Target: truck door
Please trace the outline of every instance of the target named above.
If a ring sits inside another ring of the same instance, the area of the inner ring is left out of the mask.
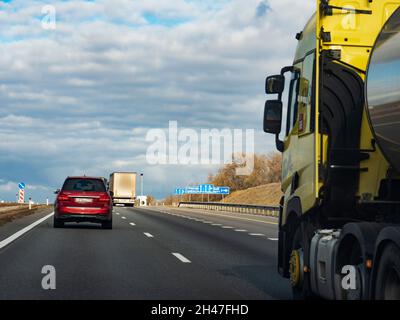
[[[282,173],[282,184],[286,200],[297,195],[301,200],[303,212],[311,208],[315,202],[315,155],[314,132],[315,110],[314,88],[315,70],[315,49],[303,58],[295,62],[289,87],[284,146]]]

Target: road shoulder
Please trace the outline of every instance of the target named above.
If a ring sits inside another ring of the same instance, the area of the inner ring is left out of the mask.
[[[53,206],[48,206],[50,207],[40,208],[36,210],[31,214],[21,216],[17,216],[14,220],[7,222],[0,226],[0,241],[1,241],[7,238],[38,220],[53,212]]]

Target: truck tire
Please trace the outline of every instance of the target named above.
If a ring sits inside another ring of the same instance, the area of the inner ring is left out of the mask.
[[[309,273],[304,273],[303,270],[300,270],[302,280],[301,281],[297,286],[292,286],[292,291],[293,299],[296,300],[308,300],[317,298],[316,296],[312,294],[309,288],[310,288],[310,280]],[[301,228],[300,224],[297,229],[293,238],[292,251],[297,250],[304,250],[303,239]]]
[[[400,300],[400,248],[394,244],[388,244],[384,250],[379,263],[377,273],[375,288],[375,300]]]

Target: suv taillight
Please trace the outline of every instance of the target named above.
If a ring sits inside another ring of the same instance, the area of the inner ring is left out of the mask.
[[[58,201],[67,201],[69,200],[69,196],[62,193],[60,193],[57,198]]]
[[[111,199],[110,198],[108,195],[109,194],[104,194],[106,195],[101,195],[99,199],[100,202],[110,202]]]

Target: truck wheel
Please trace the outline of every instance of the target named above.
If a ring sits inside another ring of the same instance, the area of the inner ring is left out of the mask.
[[[379,262],[376,280],[375,289],[375,300],[400,300],[400,251],[399,247],[394,244],[388,244],[384,251]]]
[[[290,260],[290,282],[291,280],[293,299],[296,300],[306,300],[316,298],[316,296],[311,293],[309,289],[309,273],[304,273],[303,268],[304,270],[304,250],[303,239],[301,230],[301,226],[298,226],[294,236],[293,241],[292,250]]]
[[[60,228],[64,227],[64,222],[63,222],[56,218],[53,218],[53,227],[56,228]]]

